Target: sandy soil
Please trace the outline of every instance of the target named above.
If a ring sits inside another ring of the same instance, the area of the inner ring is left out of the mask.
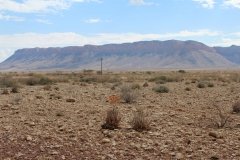
[[[82,86],[78,83],[74,84],[70,83],[59,83],[52,85],[50,90],[44,90],[42,86],[28,86],[24,85],[19,89],[19,93],[11,93],[7,95],[2,94],[0,100],[0,159],[6,160],[21,159],[36,159],[40,160],[57,159],[67,160],[74,159],[125,159],[141,160],[174,159],[223,159],[240,160],[240,114],[230,113],[232,104],[240,100],[240,83],[232,82],[211,81],[215,87],[198,88],[196,83],[192,83],[186,84],[186,80],[179,82],[172,82],[164,84],[170,88],[170,93],[156,93],[151,89],[157,85],[153,82],[148,82],[149,87],[141,87],[137,102],[130,104],[124,103],[123,99],[117,106],[122,118],[119,129],[111,130],[102,129],[101,126],[105,121],[107,110],[113,106],[109,102],[108,97],[113,94],[119,94],[118,87],[114,90],[109,89],[111,84],[94,83]],[[143,108],[145,112],[149,112],[149,118],[151,121],[151,130],[140,132],[133,130],[130,124],[134,114],[139,108]],[[213,104],[218,105],[225,115],[230,115],[228,122],[223,128],[216,128],[212,122],[218,121],[219,115]],[[140,80],[138,83],[142,86],[147,80]],[[67,102],[66,99],[74,99],[76,102]],[[192,89],[190,91],[185,91],[186,86]]]

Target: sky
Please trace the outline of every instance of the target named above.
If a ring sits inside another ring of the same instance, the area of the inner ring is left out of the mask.
[[[18,49],[26,48],[45,47],[43,48],[51,47],[82,46],[86,44],[99,45],[111,43],[120,43],[150,40],[193,40],[198,41],[210,46],[223,46],[240,45],[240,0],[0,0],[0,63],[12,55]]]

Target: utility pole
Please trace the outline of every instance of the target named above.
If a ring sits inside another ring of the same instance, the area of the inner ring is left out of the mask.
[[[103,72],[102,71],[102,64],[103,58],[101,56],[101,76]]]

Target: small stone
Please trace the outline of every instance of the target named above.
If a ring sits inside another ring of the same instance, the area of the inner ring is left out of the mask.
[[[143,87],[148,87],[149,86],[147,82],[146,81],[143,85]]]
[[[175,157],[177,158],[175,159],[183,159],[183,157],[182,153],[177,153]]]
[[[38,96],[37,94],[36,99],[43,99],[43,97],[42,96]]]
[[[110,139],[106,138],[105,138],[101,141],[104,143],[110,143]]]
[[[18,158],[24,155],[20,152],[18,152],[15,156]]]
[[[219,137],[218,136],[217,132],[213,131],[211,131],[211,133],[210,131],[208,135],[214,137],[215,138]]]
[[[28,141],[32,141],[33,140],[31,136],[27,135],[29,136],[26,136],[26,140]]]
[[[45,150],[43,146],[40,146],[40,151],[42,152],[46,151]]]
[[[186,151],[186,153],[192,153],[192,149],[191,148],[187,148]]]
[[[116,142],[114,141],[112,141],[112,145],[115,146],[116,144]]]
[[[168,145],[173,143],[173,141],[171,140],[166,140],[166,143],[164,144]]]
[[[216,142],[220,144],[223,144],[224,142],[225,141],[221,139],[217,139]]]
[[[175,156],[176,155],[175,152],[171,152],[170,154],[171,156]]]
[[[54,151],[50,154],[53,155],[58,155],[58,152],[56,151]]]
[[[75,99],[66,99],[66,102],[75,102]]]

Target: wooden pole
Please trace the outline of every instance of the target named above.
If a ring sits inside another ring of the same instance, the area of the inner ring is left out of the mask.
[[[103,72],[102,71],[102,64],[103,58],[101,56],[101,76]]]

